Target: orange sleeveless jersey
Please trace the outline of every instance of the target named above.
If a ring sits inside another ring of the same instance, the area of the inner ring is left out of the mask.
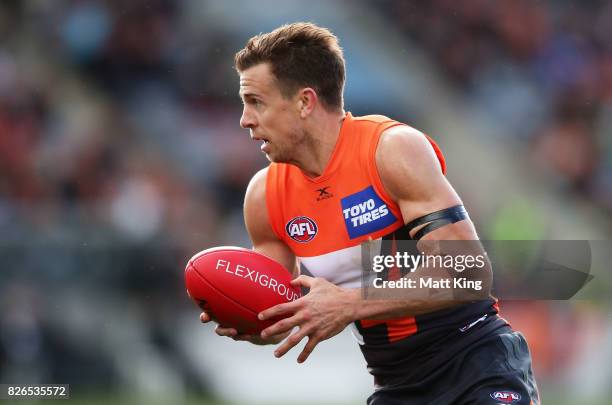
[[[308,178],[297,166],[273,163],[269,166],[266,185],[266,198],[270,223],[275,233],[295,254],[302,270],[345,288],[360,288],[362,273],[360,244],[365,240],[382,238],[399,239],[405,234],[405,222],[398,205],[385,191],[377,170],[375,155],[380,136],[386,129],[403,124],[380,115],[354,117],[347,112],[331,158],[323,174],[316,178]],[[485,301],[420,316],[381,321],[361,320],[353,324],[353,333],[360,344],[371,372],[376,375],[397,371],[398,358],[403,358],[409,369],[412,356],[445,350],[433,342],[441,342],[453,334],[462,334],[473,321],[493,320],[497,312],[493,301]],[[442,172],[446,171],[445,160],[436,143],[428,138],[439,160]],[[465,345],[469,340],[459,339]],[[499,327],[500,323],[491,327]]]
[[[316,178],[306,177],[298,167],[287,164],[270,164],[267,175],[266,194],[269,218],[273,229],[280,239],[290,247],[302,265],[315,276],[323,277],[342,287],[355,288],[361,286],[361,262],[360,243],[369,239],[378,239],[404,226],[404,220],[398,205],[389,196],[382,185],[375,163],[375,155],[380,136],[386,129],[403,124],[380,115],[354,117],[347,113],[341,128],[338,140],[330,160],[323,174]],[[428,138],[441,163],[441,170],[445,172],[445,161],[440,150],[433,140]]]
[[[286,243],[299,258],[315,257],[357,245],[370,238],[375,239],[387,234],[404,225],[400,209],[384,190],[375,163],[375,155],[380,136],[384,130],[402,124],[380,115],[354,117],[348,112],[343,123],[335,149],[323,174],[316,178],[306,177],[297,166],[286,164],[270,164],[267,176],[267,200],[269,216],[273,229],[280,239]],[[442,153],[434,141],[428,138],[440,160],[441,168],[445,172],[445,163]]]

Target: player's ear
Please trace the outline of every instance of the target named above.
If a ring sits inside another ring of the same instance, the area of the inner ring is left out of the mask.
[[[318,97],[315,90],[309,87],[307,87],[300,90],[299,94],[298,105],[300,113],[301,118],[305,118],[309,116],[318,102]]]

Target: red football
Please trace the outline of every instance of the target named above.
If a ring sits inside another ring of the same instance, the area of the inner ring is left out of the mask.
[[[188,294],[200,308],[206,311],[216,322],[225,327],[233,327],[241,333],[254,334],[259,332],[282,318],[260,321],[257,317],[258,313],[275,305],[292,301],[301,296],[299,288],[290,285],[291,275],[287,269],[273,259],[249,249],[224,246],[205,250],[194,255],[189,261],[185,270],[185,280]]]

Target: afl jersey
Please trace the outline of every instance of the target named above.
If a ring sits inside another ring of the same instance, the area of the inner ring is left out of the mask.
[[[293,251],[302,269],[316,277],[322,277],[342,288],[361,288],[362,271],[360,243],[372,239],[387,238],[406,239],[405,223],[398,205],[385,191],[377,170],[375,155],[381,135],[386,129],[403,124],[380,115],[356,117],[346,113],[332,156],[321,176],[313,178],[306,176],[297,166],[279,163],[269,164],[266,182],[266,201],[271,227],[278,237]],[[497,312],[494,300],[463,305],[419,316],[390,320],[359,320],[353,326],[353,332],[363,352],[371,372],[376,376],[391,376],[413,368],[416,360],[421,367],[425,358],[429,359],[449,349],[457,348],[456,342],[449,342],[455,337],[462,337],[461,329],[479,319],[479,324],[490,323]],[[444,173],[446,169],[444,157],[435,142],[428,137],[440,163],[440,170]],[[497,326],[506,325],[500,317]],[[470,339],[463,339],[462,343],[467,344]]]

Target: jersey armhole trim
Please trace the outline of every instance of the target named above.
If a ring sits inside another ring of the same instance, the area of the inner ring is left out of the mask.
[[[277,189],[276,183],[278,183],[278,168],[272,164],[268,167],[268,172],[266,178],[266,182],[265,197],[267,210],[270,226],[279,240],[285,242],[284,233],[279,232],[279,217],[282,218],[281,211],[279,206],[278,199],[273,198],[273,194],[277,194],[278,190]]]
[[[390,121],[392,122],[381,123],[379,128],[377,128],[378,133],[376,134],[374,139],[370,142],[367,159],[369,167],[369,173],[375,190],[389,206],[396,217],[401,218],[402,226],[404,223],[403,216],[399,206],[391,197],[383,185],[376,160],[376,152],[383,132],[393,127],[401,125],[407,126],[408,125],[395,121]]]

